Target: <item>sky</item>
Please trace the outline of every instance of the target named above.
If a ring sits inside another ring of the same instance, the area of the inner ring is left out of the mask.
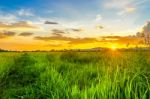
[[[134,47],[141,43],[141,39],[133,36],[138,32],[141,31],[144,26],[150,19],[150,0],[1,0],[0,5],[0,48],[4,49],[13,50],[40,50],[63,49],[79,49],[101,47],[113,47],[115,46],[121,48],[129,46]]]

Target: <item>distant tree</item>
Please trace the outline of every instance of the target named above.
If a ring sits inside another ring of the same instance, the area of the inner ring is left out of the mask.
[[[3,52],[4,50],[0,48],[0,52]]]
[[[9,50],[5,50],[0,48],[0,52],[7,52]]]
[[[137,37],[144,37],[144,33],[138,32],[136,34]]]
[[[150,46],[150,22],[146,22],[148,23],[143,27],[143,31],[141,32],[139,32],[135,35],[138,37],[144,38],[143,39],[144,44],[148,46],[149,48]]]
[[[146,46],[147,44],[149,48],[150,46],[150,22],[147,22],[147,23],[143,28],[144,39]]]

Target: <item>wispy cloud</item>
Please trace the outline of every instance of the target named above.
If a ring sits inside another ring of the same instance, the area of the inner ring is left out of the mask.
[[[56,40],[61,41],[67,41],[69,45],[70,44],[79,44],[92,43],[97,42],[99,41],[95,38],[86,38],[88,37],[84,38],[76,38],[64,36],[59,34],[60,35],[55,35],[47,37],[47,36],[44,37],[38,36],[34,38],[36,40],[49,41],[55,40],[58,41]]]
[[[49,21],[45,21],[44,24],[56,25],[60,23]]]
[[[51,34],[53,35],[51,36],[58,36],[59,37],[67,33],[65,32],[67,31],[57,29],[53,29]]]
[[[82,28],[72,28],[71,30],[75,32],[81,32],[85,30]]]
[[[67,41],[73,40],[74,38],[64,36],[60,35],[56,35],[52,36],[46,36],[44,37],[38,36],[33,39],[38,40],[49,41],[54,40]]]
[[[52,32],[55,33],[65,34],[65,31],[57,29],[52,29]]]
[[[20,16],[34,16],[33,12],[29,9],[21,9],[17,11],[17,14]]]
[[[16,22],[17,18],[18,20],[17,16],[16,16],[12,14],[6,14],[0,13],[0,22]]]
[[[3,35],[4,34],[6,36],[15,36],[17,34],[15,32],[9,31],[4,31]]]
[[[75,39],[69,42],[68,44],[87,44],[90,43],[88,44],[97,42],[99,41],[95,38],[78,38],[76,39]]]
[[[129,5],[131,5],[129,4],[133,1],[129,0],[106,0],[105,2],[104,0],[103,6],[108,9],[121,9],[127,7]]]
[[[22,36],[27,37],[33,35],[35,33],[24,32],[22,33],[20,33],[19,36]]]
[[[50,47],[62,47],[64,45],[60,44],[48,44],[43,46]]]
[[[26,21],[18,21],[20,22],[12,23],[5,23],[1,22],[0,25],[0,29],[3,28],[1,29],[5,29],[18,28],[33,28],[34,29],[39,27],[35,26],[32,24]]]
[[[134,45],[138,44],[142,41],[144,40],[140,38],[135,36],[102,36],[104,37],[100,37],[102,38],[101,42],[108,42],[122,44],[130,44]]]
[[[118,10],[117,14],[120,15],[128,14],[132,13],[136,11],[140,8],[142,4],[146,3],[148,0],[108,0],[103,3],[104,8],[109,9],[114,9]]]
[[[11,31],[2,31],[1,30],[0,35],[1,40],[3,38],[12,37],[16,35],[16,33]]]
[[[118,12],[118,16],[119,15],[129,14],[135,12],[137,9],[138,8],[132,7],[128,7],[122,10],[123,11]]]
[[[98,22],[102,20],[102,15],[98,14],[96,17],[96,20],[94,20]]]
[[[96,29],[100,30],[105,28],[103,27],[105,26],[100,25],[96,25]]]

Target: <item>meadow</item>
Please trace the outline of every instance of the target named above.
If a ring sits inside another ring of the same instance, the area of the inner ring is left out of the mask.
[[[150,52],[146,51],[129,51],[125,52],[121,51],[108,51],[104,52],[1,52],[0,55],[0,99],[150,99]]]

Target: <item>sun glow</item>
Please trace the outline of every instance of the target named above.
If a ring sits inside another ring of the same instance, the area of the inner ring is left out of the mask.
[[[115,51],[116,49],[117,51],[117,46],[113,45],[111,46],[111,50]]]

